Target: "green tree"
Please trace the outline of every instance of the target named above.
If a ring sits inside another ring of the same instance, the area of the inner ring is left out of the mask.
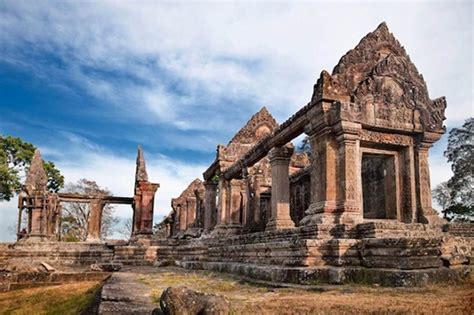
[[[433,191],[433,197],[443,208],[442,212],[445,218],[449,220],[457,220],[468,221],[474,219],[474,147],[473,141],[474,133],[474,118],[468,118],[461,128],[454,128],[449,132],[448,145],[447,149],[444,153],[451,165],[453,176],[445,183],[438,185]]]
[[[36,147],[32,144],[24,141],[20,138],[0,135],[0,201],[4,200],[9,201],[17,193],[21,190],[23,180],[31,162]],[[51,191],[56,192],[64,186],[64,178],[55,166],[53,162],[48,161],[44,161],[44,165],[48,178],[48,189]]]

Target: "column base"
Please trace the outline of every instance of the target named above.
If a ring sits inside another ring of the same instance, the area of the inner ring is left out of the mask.
[[[448,221],[439,216],[435,209],[430,208],[432,209],[425,209],[420,211],[419,221],[422,223],[431,225],[436,226],[442,226],[448,223]]]
[[[348,211],[344,209],[338,209],[331,206],[327,206],[323,208],[317,205],[310,205],[309,209],[304,213],[306,214],[300,222],[300,226],[312,226],[320,224],[346,224],[351,225],[358,224],[363,222],[363,214],[359,211]],[[353,210],[352,208],[348,210]]]
[[[268,231],[272,231],[284,229],[290,229],[295,227],[295,224],[291,218],[286,218],[288,219],[284,219],[270,220],[267,224],[265,230]]]
[[[24,243],[33,243],[44,242],[49,241],[47,237],[42,235],[30,235],[26,237],[17,241],[17,242]]]
[[[92,237],[88,237],[87,239],[86,237],[86,242],[91,243],[101,243],[101,239],[99,238]]]
[[[211,232],[212,235],[235,235],[240,233],[241,229],[241,225],[237,224],[229,224],[225,225],[216,225],[212,231]]]

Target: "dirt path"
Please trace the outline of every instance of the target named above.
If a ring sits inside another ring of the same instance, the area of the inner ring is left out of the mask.
[[[273,288],[245,282],[234,276],[203,271],[189,271],[177,268],[163,268],[141,273],[137,269],[137,279],[150,288],[153,301],[157,304],[162,291],[169,286],[178,285],[185,285],[198,291],[223,295],[231,303],[232,313],[237,314],[453,314],[472,314],[474,302],[474,285],[470,284],[445,286],[432,286],[421,288],[388,288],[361,286],[323,286],[313,287],[311,291],[297,287],[283,288]]]

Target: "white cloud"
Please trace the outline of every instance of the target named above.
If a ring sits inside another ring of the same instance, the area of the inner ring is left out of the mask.
[[[259,105],[268,105],[281,121],[308,101],[311,95],[313,85],[321,70],[331,70],[341,56],[355,45],[359,39],[384,19],[404,45],[425,77],[434,98],[445,94],[452,103],[448,108],[448,118],[458,122],[466,112],[472,113],[472,27],[471,4],[461,2],[449,3],[355,3],[237,4],[233,3],[219,4],[188,3],[175,5],[145,1],[140,3],[107,1],[99,3],[24,4],[12,1],[2,15],[0,39],[8,43],[6,51],[11,47],[24,48],[25,42],[37,50],[49,51],[61,59],[60,66],[48,64],[48,69],[53,68],[98,98],[115,102],[127,117],[132,112],[148,121],[150,117],[139,113],[150,111],[157,120],[179,127],[185,123],[181,117],[192,111],[198,115],[211,105],[216,112],[227,113],[226,106],[216,106],[228,98],[250,97],[254,103],[241,105],[255,111]],[[186,124],[186,129],[207,127],[208,116]],[[137,77],[142,83],[131,83],[126,80],[111,81],[116,73]],[[112,72],[111,77],[101,78],[92,72],[84,71],[84,67]],[[172,97],[176,85],[186,97]],[[127,109],[130,98],[136,101],[133,111]],[[203,98],[212,99],[216,102],[203,102]],[[15,59],[10,53],[3,58]]]

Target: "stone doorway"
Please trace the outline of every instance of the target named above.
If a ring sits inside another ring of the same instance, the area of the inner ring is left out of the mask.
[[[363,210],[364,219],[397,219],[396,167],[395,156],[383,154],[363,153],[362,158],[362,168],[361,172],[362,178]]]

